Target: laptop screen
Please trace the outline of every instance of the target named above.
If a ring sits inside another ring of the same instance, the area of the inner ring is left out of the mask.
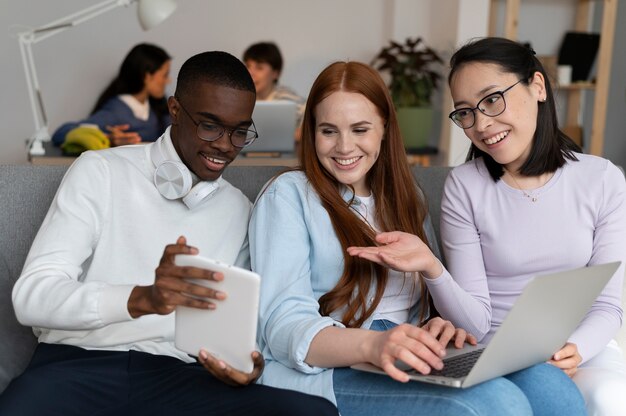
[[[253,113],[252,118],[256,127],[259,137],[249,146],[243,149],[244,153],[264,152],[279,153],[295,153],[295,140],[294,136],[296,127],[296,103],[284,100],[277,100],[275,101],[257,101]]]

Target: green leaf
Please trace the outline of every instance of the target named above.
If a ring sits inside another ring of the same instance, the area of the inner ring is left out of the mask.
[[[388,86],[393,100],[396,106],[429,106],[433,92],[439,88],[439,80],[441,79],[440,66],[444,63],[435,50],[425,45],[421,37],[412,38],[408,37],[403,44],[390,40],[389,46],[383,47],[376,57],[372,60],[371,65],[379,71],[389,73],[391,78]]]

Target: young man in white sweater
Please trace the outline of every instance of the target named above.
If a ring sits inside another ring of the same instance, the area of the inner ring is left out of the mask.
[[[194,269],[189,272],[173,264],[176,253],[200,254],[245,267],[249,262],[246,233],[251,204],[245,196],[221,177],[226,166],[257,136],[251,118],[255,100],[255,87],[244,64],[225,52],[208,52],[192,56],[180,69],[175,96],[167,101],[173,125],[154,143],[84,153],[67,172],[29,253],[22,273],[13,290],[13,303],[20,323],[32,326],[40,341],[29,367],[0,395],[0,415],[77,414],[119,415],[126,414],[227,415],[246,414],[277,415],[287,414],[312,415],[337,414],[336,408],[324,399],[254,384],[264,368],[262,355],[253,352],[254,370],[249,374],[239,372],[201,351],[197,362],[174,347],[174,307],[181,305],[207,309],[217,307],[223,295],[183,279],[190,277],[210,280],[222,277],[208,270]]]

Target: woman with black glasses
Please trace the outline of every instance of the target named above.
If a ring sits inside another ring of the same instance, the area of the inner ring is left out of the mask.
[[[564,347],[555,353],[550,362],[570,376],[582,392],[590,415],[626,415],[626,366],[621,350],[613,339],[622,324],[621,297],[626,257],[626,186],[623,173],[608,160],[586,154],[558,128],[554,97],[546,72],[531,49],[512,41],[499,38],[486,38],[472,42],[458,50],[451,59],[450,86],[455,108],[450,117],[472,142],[467,163],[454,169],[447,180],[442,201],[441,234],[450,275],[425,280],[436,304],[448,306],[439,310],[445,318],[475,335],[484,343],[489,341],[530,279],[539,274],[620,260],[622,264]],[[416,237],[404,236],[404,249],[417,245]]]

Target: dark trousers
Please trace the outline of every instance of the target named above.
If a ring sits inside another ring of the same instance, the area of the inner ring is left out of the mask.
[[[175,358],[133,351],[91,351],[72,346],[45,344],[39,344],[27,369],[21,376],[12,381],[0,397],[0,416],[57,415],[151,415],[312,415],[337,415],[337,410],[330,402],[322,398],[256,384],[244,387],[230,387],[212,376],[198,363],[185,363]]]

